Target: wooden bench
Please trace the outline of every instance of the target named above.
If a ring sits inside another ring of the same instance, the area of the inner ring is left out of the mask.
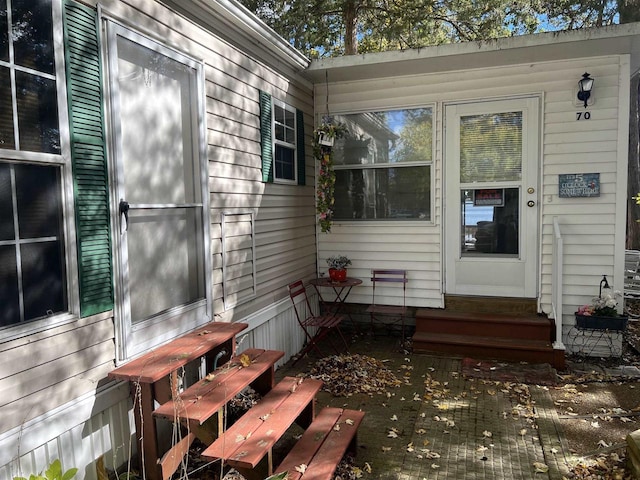
[[[215,441],[201,453],[202,457],[209,460],[223,460],[224,464],[232,467],[249,480],[261,480],[272,474],[273,470],[272,450],[274,445],[295,421],[305,429],[311,424],[315,416],[315,396],[322,386],[322,382],[318,380],[285,377],[266,395],[229,428]]]
[[[347,451],[355,455],[357,446],[357,430],[364,416],[364,412],[327,407],[320,412],[291,451],[275,471],[278,473],[283,472],[288,472],[288,480],[331,480],[339,463]]]
[[[156,402],[162,404],[171,400],[177,395],[178,370],[193,362],[199,362],[204,358],[207,371],[211,371],[216,361],[226,362],[234,353],[236,347],[235,336],[249,326],[244,323],[231,323],[213,322],[203,326],[141,356],[109,372],[108,378],[130,382],[131,397],[134,405],[134,416],[142,471],[146,471],[146,477],[150,480],[168,479],[174,472],[182,458],[178,453],[160,458],[161,454],[156,425],[153,415]],[[186,452],[195,437],[195,433],[190,433],[173,446],[172,452]]]

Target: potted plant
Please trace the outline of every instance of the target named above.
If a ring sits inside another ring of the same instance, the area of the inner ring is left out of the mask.
[[[336,282],[341,282],[346,280],[347,276],[347,272],[346,267],[351,265],[351,260],[345,256],[342,255],[338,256],[333,256],[329,257],[326,261],[329,267],[329,274],[331,281]]]
[[[617,310],[618,300],[616,299],[622,295],[619,291],[613,291],[609,285],[605,275],[601,281],[599,296],[593,298],[592,303],[581,306],[575,314],[576,320],[576,326],[581,329],[619,331],[624,331],[627,325],[628,317],[620,315]]]
[[[334,122],[333,118],[329,117],[325,117],[322,122],[314,131],[314,136],[313,147],[314,157],[319,166],[317,181],[317,189],[316,193],[317,199],[316,208],[318,216],[318,221],[322,232],[330,232],[334,201],[334,193],[336,177],[333,167],[332,148],[335,139],[342,137],[346,131],[345,125],[339,122]]]

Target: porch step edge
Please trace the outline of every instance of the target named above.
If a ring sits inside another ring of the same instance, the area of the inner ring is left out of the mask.
[[[499,349],[506,350],[534,351],[543,352],[554,351],[551,342],[542,340],[515,339],[500,337],[483,337],[468,335],[449,334],[422,332],[416,332],[413,336],[413,341],[414,351],[422,351],[421,344],[457,345]]]

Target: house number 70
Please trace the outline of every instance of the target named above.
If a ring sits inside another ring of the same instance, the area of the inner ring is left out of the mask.
[[[584,120],[589,120],[591,117],[591,113],[587,111],[585,112],[576,112],[576,119],[577,121]]]

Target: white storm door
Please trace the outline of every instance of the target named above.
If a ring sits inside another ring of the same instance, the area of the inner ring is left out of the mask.
[[[204,139],[202,68],[201,64],[132,31],[108,22],[108,65],[113,143],[115,188],[112,194],[113,209],[118,215],[116,226],[116,309],[120,360],[130,358],[210,320],[210,292],[208,276],[208,237],[206,169]]]
[[[446,135],[445,166],[446,171],[445,234],[445,291],[449,294],[533,298],[537,297],[538,208],[539,104],[538,97],[445,106]]]

